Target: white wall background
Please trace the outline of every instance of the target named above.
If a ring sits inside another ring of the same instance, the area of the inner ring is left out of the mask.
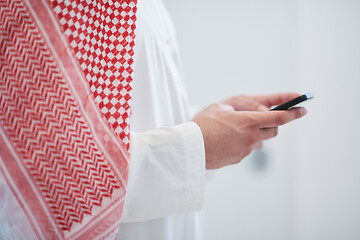
[[[194,104],[207,104],[239,93],[254,94],[288,91],[313,92],[317,98],[306,104],[310,113],[303,119],[281,128],[279,136],[266,144],[264,151],[253,154],[236,166],[227,167],[216,172],[215,176],[207,185],[204,212],[206,239],[292,239],[297,240],[360,239],[360,106],[360,0],[221,0],[164,0],[173,16],[183,57],[190,102]]]
[[[303,121],[297,130],[297,140],[305,143],[298,144],[294,162],[295,169],[294,182],[295,195],[293,204],[295,224],[294,239],[360,239],[360,115],[359,111],[360,83],[360,1],[343,0],[339,1],[299,0],[297,28],[297,85],[300,90],[312,88],[318,98],[311,103],[311,114]]]

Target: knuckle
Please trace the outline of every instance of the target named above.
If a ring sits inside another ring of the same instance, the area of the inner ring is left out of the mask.
[[[245,151],[245,156],[248,156],[252,151],[252,149],[250,148]]]
[[[255,135],[250,135],[248,141],[249,139],[249,144],[251,145],[256,144],[257,141],[258,143],[259,137]]]
[[[284,125],[286,123],[286,119],[283,117],[279,118],[276,120],[276,125],[281,126],[279,125]]]
[[[264,106],[258,103],[253,103],[254,105],[254,109],[258,110],[259,111],[263,111],[264,110]]]
[[[248,124],[248,127],[251,128],[257,127],[258,123],[257,119],[250,113],[246,113],[245,115],[247,124]]]
[[[253,150],[258,150],[262,148],[263,144],[263,143],[264,142],[260,141],[258,142],[253,146]]]

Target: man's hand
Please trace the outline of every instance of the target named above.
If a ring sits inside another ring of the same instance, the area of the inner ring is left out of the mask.
[[[252,151],[261,147],[263,141],[275,137],[278,132],[278,126],[282,125],[301,117],[306,114],[306,108],[296,108],[284,111],[268,111],[271,106],[279,105],[300,95],[296,93],[279,94],[258,96],[237,96],[226,100],[218,104],[212,104],[194,117],[193,121],[198,124],[202,132],[205,144],[206,164],[206,169],[216,169],[228,165],[238,163]]]

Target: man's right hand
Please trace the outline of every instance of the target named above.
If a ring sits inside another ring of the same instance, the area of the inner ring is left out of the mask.
[[[257,149],[262,145],[262,141],[275,137],[278,132],[278,126],[282,125],[301,117],[306,114],[306,108],[296,108],[284,111],[268,111],[269,107],[280,104],[300,95],[295,93],[286,93],[284,94],[279,94],[259,96],[237,96],[226,100],[221,103],[211,105],[194,117],[193,121],[199,125],[203,135],[205,145],[206,165],[206,169],[215,169],[232,164],[238,163],[253,150]]]

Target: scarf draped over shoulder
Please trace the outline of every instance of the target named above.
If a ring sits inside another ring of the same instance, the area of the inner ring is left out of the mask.
[[[30,225],[38,239],[104,239],[116,236],[125,196],[128,171],[129,150],[131,85],[132,81],[136,12],[136,0],[0,0],[0,171],[17,200],[26,217],[18,222]]]

